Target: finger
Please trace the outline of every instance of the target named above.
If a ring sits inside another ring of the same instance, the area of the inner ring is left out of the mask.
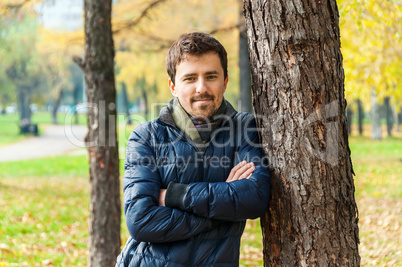
[[[255,166],[254,165],[253,163],[249,163],[245,165],[238,170],[236,172],[233,178],[233,180],[237,180],[240,179],[245,172],[251,168]]]
[[[230,173],[228,178],[227,178],[226,182],[228,182],[232,181],[236,172],[242,167],[246,164],[246,161],[243,161],[239,163],[234,167],[233,167]]]
[[[253,165],[249,166],[239,177],[239,179],[243,179],[248,177],[252,172],[253,174],[254,169],[255,169]]]
[[[253,166],[250,168],[244,173],[243,174],[240,179],[247,179],[251,176],[255,169],[255,167]]]

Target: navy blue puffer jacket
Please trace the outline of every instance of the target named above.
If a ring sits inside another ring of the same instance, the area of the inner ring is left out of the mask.
[[[158,119],[140,125],[131,133],[127,148],[124,179],[124,206],[126,223],[131,236],[118,258],[116,266],[145,266],[238,266],[240,241],[247,219],[260,217],[267,209],[270,190],[270,176],[266,160],[259,146],[259,139],[253,116],[245,113],[237,113],[229,103],[227,114],[230,119],[224,122],[220,128],[214,132],[208,145],[203,153],[176,127],[167,107],[163,108]],[[186,185],[180,198],[181,208],[160,207],[158,203],[160,189],[168,187],[171,182]],[[227,183],[225,182],[232,168],[243,160],[255,163],[255,170],[249,179],[243,179]]]

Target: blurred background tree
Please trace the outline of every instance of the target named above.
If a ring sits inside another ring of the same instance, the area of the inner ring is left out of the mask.
[[[363,112],[371,109],[372,139],[382,139],[380,118],[386,116],[388,135],[391,135],[392,121],[396,123],[398,131],[398,114],[401,110],[402,96],[402,85],[401,81],[402,73],[402,44],[401,40],[402,22],[402,4],[397,1],[378,1],[374,0],[358,1],[339,0],[342,51],[344,59],[346,97],[349,105],[348,112],[358,111],[359,133],[362,134]],[[384,104],[384,108],[380,109],[380,104]]]
[[[0,88],[2,97],[2,104],[5,105],[7,100],[18,102],[20,117],[20,123],[24,122],[30,124],[31,120],[31,111],[30,107],[32,98],[40,94],[40,87],[44,82],[42,70],[40,69],[38,64],[41,60],[41,54],[34,48],[38,40],[36,33],[38,26],[33,15],[26,12],[21,12],[16,16],[4,16],[0,17],[1,33],[0,55],[2,59],[1,66],[2,64],[0,77],[2,77],[0,84]]]

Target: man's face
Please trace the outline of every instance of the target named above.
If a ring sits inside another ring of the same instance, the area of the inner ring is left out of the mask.
[[[224,78],[224,72],[218,54],[211,52],[200,56],[187,55],[185,60],[176,66],[175,85],[169,78],[169,86],[174,97],[178,97],[180,103],[185,110],[193,117],[199,119],[211,118],[216,112],[221,105],[228,81],[228,77]]]

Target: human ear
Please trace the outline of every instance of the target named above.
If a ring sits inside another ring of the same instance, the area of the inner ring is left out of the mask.
[[[172,80],[169,78],[168,83],[169,87],[171,92],[174,97],[177,97],[177,93],[175,89],[175,86]]]
[[[224,84],[223,92],[225,92],[227,87],[228,81],[228,74],[225,79]]]

